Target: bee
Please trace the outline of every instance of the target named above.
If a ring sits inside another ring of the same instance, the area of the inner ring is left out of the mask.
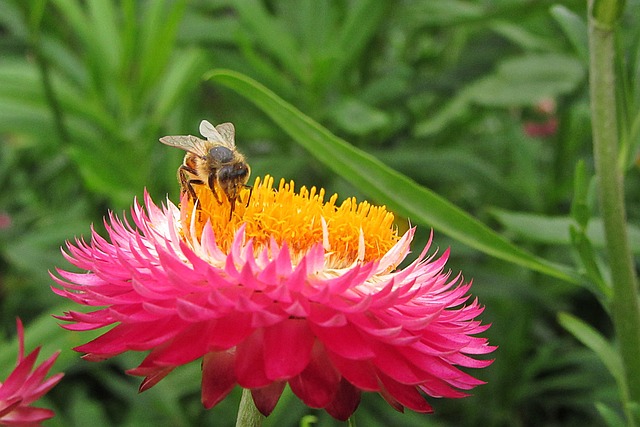
[[[235,129],[233,123],[225,123],[215,126],[203,119],[200,124],[199,130],[206,140],[191,135],[185,136],[166,136],[159,139],[161,143],[187,151],[182,164],[179,168],[177,173],[181,188],[181,195],[187,192],[194,202],[198,200],[193,185],[207,185],[211,190],[216,200],[220,205],[221,201],[217,191],[221,190],[227,198],[231,205],[230,220],[233,214],[236,200],[240,198],[240,191],[245,188],[253,189],[247,184],[250,174],[250,167],[246,162],[245,158],[235,147]]]

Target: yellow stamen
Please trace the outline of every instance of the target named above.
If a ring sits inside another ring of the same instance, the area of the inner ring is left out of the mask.
[[[209,188],[203,185],[194,186],[198,199],[199,208],[194,210],[194,201],[190,199],[181,208],[183,219],[183,230],[188,230],[194,214],[196,234],[198,239],[206,223],[210,221],[217,244],[225,252],[229,251],[235,233],[241,224],[246,224],[246,237],[254,240],[254,247],[259,249],[268,244],[272,238],[279,244],[286,242],[294,257],[302,255],[314,245],[321,242],[337,265],[345,266],[357,261],[366,262],[380,258],[399,240],[397,228],[393,226],[394,215],[383,206],[375,206],[365,202],[357,203],[355,198],[346,199],[340,206],[336,205],[337,193],[324,202],[325,190],[302,187],[296,194],[293,182],[280,181],[277,191],[273,189],[274,179],[267,175],[264,179],[256,178],[250,200],[248,189],[243,190],[236,201],[234,213],[229,221],[231,205],[223,193],[218,194],[222,203],[218,203]]]

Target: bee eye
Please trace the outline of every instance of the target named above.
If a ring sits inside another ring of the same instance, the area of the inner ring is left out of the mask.
[[[209,156],[219,162],[223,163],[227,163],[233,161],[233,152],[229,148],[222,146],[214,146],[209,151]]]
[[[246,177],[249,173],[248,168],[236,165],[234,166],[228,165],[220,168],[218,174],[218,179],[223,181]]]
[[[218,179],[221,181],[226,181],[230,179],[233,171],[231,167],[229,166],[225,166],[221,168],[220,167],[218,174]]]

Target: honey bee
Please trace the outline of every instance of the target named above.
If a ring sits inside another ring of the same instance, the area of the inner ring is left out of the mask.
[[[230,202],[230,220],[233,214],[236,200],[240,198],[240,191],[244,188],[253,189],[247,184],[250,174],[250,166],[246,163],[245,158],[235,147],[235,129],[233,123],[225,123],[215,126],[203,119],[200,124],[199,130],[206,140],[191,135],[185,136],[166,136],[159,139],[161,143],[187,151],[182,164],[179,168],[177,173],[181,188],[181,195],[187,192],[194,202],[198,200],[193,185],[201,185],[206,184],[211,190],[217,202],[222,203],[217,189],[221,190]]]

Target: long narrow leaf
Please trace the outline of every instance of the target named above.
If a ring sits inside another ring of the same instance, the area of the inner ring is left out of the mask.
[[[199,74],[207,68],[204,56],[201,51],[194,49],[188,49],[175,54],[176,60],[171,63],[158,86],[158,91],[156,100],[154,103],[153,121],[156,123],[161,122],[173,107],[177,104],[178,100],[188,95],[190,91],[198,82],[192,77]]]
[[[587,64],[589,58],[588,39],[588,31],[586,22],[579,15],[562,5],[555,5],[550,8],[550,14],[557,22],[569,40],[578,56]]]
[[[110,0],[93,0],[88,2],[88,9],[90,20],[90,25],[95,37],[93,46],[90,47],[102,65],[103,72],[110,74],[114,73],[118,70],[121,60],[121,53],[119,50],[121,46],[120,35],[117,16],[116,5]]]
[[[141,90],[144,94],[150,87],[155,85],[170,58],[175,41],[178,27],[186,7],[186,1],[182,0],[171,3],[157,2],[150,2],[141,7],[143,15],[142,24],[139,29],[141,47],[139,51]]]
[[[560,324],[584,345],[593,351],[603,363],[619,385],[621,390],[625,389],[624,384],[625,380],[623,371],[622,362],[619,355],[614,348],[599,332],[582,320],[568,313],[564,312],[558,315],[558,320]]]
[[[409,178],[385,165],[374,157],[356,148],[334,135],[271,91],[255,81],[239,73],[227,70],[213,70],[206,75],[205,79],[225,85],[247,98],[260,108],[294,139],[328,167],[348,180],[373,199],[380,203],[384,203],[394,211],[416,222],[429,224],[438,230],[476,249],[493,256],[568,281],[577,283],[579,279],[576,274],[566,268],[537,257],[514,245],[473,217],[430,190],[417,184]]]
[[[304,67],[299,61],[298,57],[299,46],[296,40],[296,36],[286,29],[282,22],[278,17],[270,15],[262,3],[254,0],[242,0],[234,3],[234,7],[238,14],[241,21],[248,29],[250,34],[254,34],[255,38],[259,43],[260,47],[269,52],[285,65],[286,69],[296,74],[298,79],[304,80]]]

